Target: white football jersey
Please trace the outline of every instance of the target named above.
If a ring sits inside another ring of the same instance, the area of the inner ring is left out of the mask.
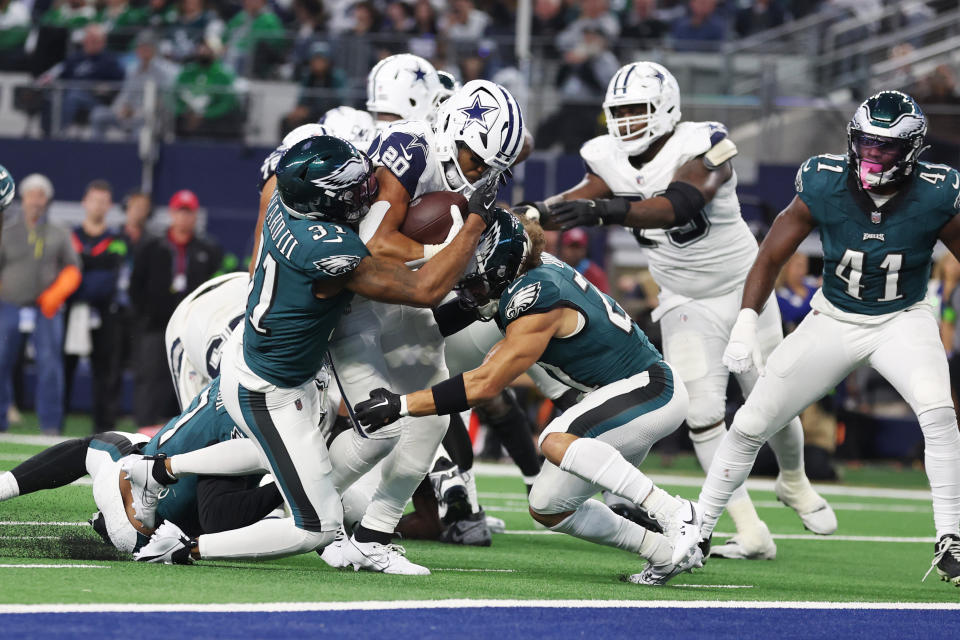
[[[660,288],[676,294],[693,298],[715,297],[729,292],[742,285],[757,254],[757,243],[741,215],[734,174],[718,191],[713,200],[687,225],[670,229],[635,230],[639,244],[648,250],[650,272]],[[664,193],[678,168],[688,161],[703,154],[728,134],[723,124],[712,122],[680,122],[674,133],[652,160],[638,169],[631,164],[627,155],[619,150],[615,140],[609,135],[600,136],[587,142],[581,149],[581,155],[589,171],[600,177],[610,188],[614,195],[632,200],[651,198]]]

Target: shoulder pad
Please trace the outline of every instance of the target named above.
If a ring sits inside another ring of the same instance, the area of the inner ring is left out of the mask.
[[[401,182],[412,198],[415,194],[419,181],[427,166],[428,157],[430,153],[428,141],[424,133],[412,128],[396,126],[384,130],[372,143],[369,152],[371,159],[375,165],[385,167]]]
[[[318,276],[322,278],[330,278],[345,275],[355,270],[363,259],[371,254],[353,230],[338,224],[316,221],[306,228],[312,235],[312,242],[310,258]]]
[[[831,154],[822,154],[809,158],[799,168],[795,178],[795,189],[798,194],[802,193],[818,178],[823,179],[823,176],[833,176],[843,173],[846,167],[847,160],[846,156]]]
[[[609,159],[610,153],[615,143],[612,137],[608,135],[602,135],[589,140],[583,144],[580,150],[580,155],[585,164],[586,170],[592,173],[597,173],[597,168],[605,159]]]
[[[711,171],[715,170],[738,154],[738,150],[735,144],[727,137],[723,137],[706,152],[703,157],[703,162],[706,168]]]
[[[523,315],[553,308],[559,297],[559,289],[551,280],[538,277],[535,273],[536,269],[513,282],[504,292],[499,303],[499,312],[502,326],[506,327],[512,321]]]
[[[257,186],[258,192],[262,192],[264,185],[275,173],[280,159],[287,149],[285,146],[281,145],[274,150],[262,163],[260,169],[260,173]]]

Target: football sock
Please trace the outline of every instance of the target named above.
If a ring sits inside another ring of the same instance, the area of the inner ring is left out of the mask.
[[[489,411],[483,412],[484,421],[490,430],[494,432],[502,445],[525,477],[535,477],[539,472],[541,465],[533,439],[528,420],[511,391],[506,390],[500,394],[507,411],[494,415]]]
[[[739,431],[735,422],[721,442],[699,496],[699,503],[704,512],[701,530],[702,537],[707,538],[711,535],[719,517],[730,500],[734,491],[742,485],[752,469],[757,454],[762,444],[761,440],[748,438]]]
[[[16,479],[10,471],[0,474],[0,501],[8,500],[20,495],[19,487]]]
[[[617,515],[598,500],[588,499],[572,514],[556,525],[549,528],[553,531],[560,532],[598,544],[619,548],[634,553],[641,553],[644,537],[648,532],[639,525]],[[668,562],[672,551],[667,554]]]
[[[652,481],[622,456],[619,451],[609,444],[592,438],[579,438],[569,444],[559,465],[559,469],[572,473],[589,482],[623,497],[635,503],[641,503],[647,496],[653,487]]]
[[[802,424],[799,417],[795,417],[783,428],[770,437],[768,441],[776,457],[781,472],[790,471],[797,472],[805,475],[803,452],[804,441]]]
[[[392,534],[403,513],[404,508],[418,485],[430,470],[437,450],[445,434],[449,421],[446,416],[426,416],[413,419],[402,431],[393,449],[384,460],[381,480],[371,502],[366,509],[360,525],[372,530]]]
[[[183,475],[211,475],[230,476],[269,472],[269,467],[265,467],[259,450],[253,441],[246,438],[240,438],[221,442],[201,449],[170,457],[170,472],[175,479]]]
[[[26,495],[36,491],[62,487],[87,475],[86,461],[87,449],[93,437],[66,440],[44,450],[13,468],[10,472],[18,489],[17,495]]]
[[[376,542],[382,544],[389,544],[391,537],[391,533],[382,532],[366,528],[361,524],[356,529],[353,534],[356,541],[361,543]]]
[[[726,432],[726,425],[722,422],[703,431],[690,431],[689,435],[693,445],[695,453],[702,469],[707,473]],[[730,503],[746,504],[750,502],[750,507],[732,511],[728,510],[734,521],[737,531],[745,531],[754,527],[759,527],[760,520],[752,506],[751,500],[745,487],[741,486],[735,490],[730,499]]]
[[[931,489],[935,525],[937,538],[947,534],[958,535],[960,524],[960,435],[953,407],[928,410],[918,416],[925,440],[924,462]]]
[[[459,413],[454,413],[450,416],[450,424],[442,442],[443,446],[453,463],[457,465],[461,471],[469,471],[472,467],[474,460],[474,454],[468,431]]]
[[[265,519],[243,528],[211,534],[202,535],[197,539],[201,558],[206,559],[256,558],[270,558],[305,553],[324,546],[333,541],[337,531],[321,532],[312,532],[297,528],[292,517],[281,519]]]
[[[640,503],[650,516],[654,518],[659,518],[661,514],[668,514],[673,513],[682,506],[679,500],[658,487],[654,486],[647,497]]]
[[[466,487],[468,499],[471,509],[471,513],[476,513],[480,511],[480,507],[475,477],[472,471],[461,471],[461,476],[463,479]]]
[[[329,456],[333,471],[331,476],[334,485],[341,494],[362,476],[368,472],[382,459],[388,454],[398,441],[398,437],[384,438],[363,438],[353,430],[342,433],[334,439],[329,448]]]

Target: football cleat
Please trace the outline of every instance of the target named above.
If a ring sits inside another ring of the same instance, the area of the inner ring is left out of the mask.
[[[344,528],[340,527],[337,532],[335,539],[322,550],[317,551],[323,561],[331,567],[339,569],[348,567],[351,564],[344,558],[344,551],[347,541],[347,537]]]
[[[165,465],[166,454],[159,454],[152,456],[143,456],[134,454],[124,457],[121,462],[121,468],[130,482],[135,516],[147,528],[154,528],[156,523],[156,511],[158,503],[167,485],[178,481],[168,475]]]
[[[487,526],[491,533],[500,534],[504,533],[506,530],[506,525],[504,520],[490,515],[485,516]]]
[[[649,562],[641,573],[631,575],[626,577],[626,581],[632,583],[653,586],[662,586],[677,575],[703,566],[703,556],[700,548],[695,548],[694,552],[683,562],[679,564],[668,563],[661,565],[655,565]]]
[[[829,535],[835,532],[838,527],[836,515],[826,500],[815,491],[805,477],[799,484],[789,484],[780,474],[776,480],[774,489],[778,501],[795,510],[799,516],[805,528],[818,535]]]
[[[384,544],[376,542],[357,542],[355,537],[351,537],[344,543],[344,558],[348,564],[352,565],[355,571],[363,570],[398,575],[430,575],[429,569],[411,562],[405,556],[405,550],[402,546],[394,544]]]
[[[444,458],[440,458],[428,476],[435,495],[437,499],[439,515],[444,524],[449,524],[467,517],[471,514],[472,510],[469,503],[469,497],[466,485],[458,466],[451,463]]]
[[[134,554],[134,560],[141,562],[172,564],[192,564],[191,549],[197,544],[196,540],[190,538],[184,534],[180,528],[172,522],[164,521],[156,530],[147,544]]]
[[[935,544],[935,554],[930,568],[924,576],[924,582],[935,567],[942,580],[960,587],[960,537],[955,534],[944,534]]]
[[[766,524],[761,521],[760,526],[755,530],[740,532],[722,544],[710,548],[709,556],[730,559],[753,559],[772,560],[776,558],[777,547]]]
[[[677,496],[680,506],[671,512],[667,513],[648,513],[661,527],[664,535],[668,538],[674,549],[672,560],[672,564],[681,565],[693,554],[700,541],[700,532],[701,518],[696,504],[689,500]]]
[[[490,529],[487,525],[485,513],[481,510],[464,518],[451,523],[440,535],[441,542],[471,546],[491,546],[492,538]]]

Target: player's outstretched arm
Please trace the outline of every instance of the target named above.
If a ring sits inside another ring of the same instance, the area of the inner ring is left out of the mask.
[[[775,279],[785,263],[796,251],[802,241],[809,235],[815,225],[809,207],[796,195],[785,209],[779,213],[759,249],[758,255],[748,274],[741,305],[741,309],[751,309],[759,313],[773,290]]]
[[[424,307],[432,307],[438,305],[459,279],[476,250],[477,244],[486,224],[479,215],[471,214],[464,223],[463,227],[450,243],[417,271],[412,271],[397,259],[374,254],[363,259],[345,285],[348,289],[373,300]]]
[[[439,383],[431,388],[401,396],[384,389],[372,391],[370,399],[359,403],[354,409],[360,424],[372,432],[405,416],[445,415],[462,411],[493,398],[537,361],[543,353],[552,337],[563,329],[565,309],[559,308],[548,312],[524,316],[510,323],[504,339],[494,346],[484,363],[478,368]]]
[[[361,223],[359,234],[372,255],[405,262],[422,259],[424,255],[423,245],[402,234],[399,230],[406,216],[409,203],[412,198],[404,186],[390,170],[384,167],[379,167],[376,172],[379,188],[377,200],[371,207],[370,211]]]

